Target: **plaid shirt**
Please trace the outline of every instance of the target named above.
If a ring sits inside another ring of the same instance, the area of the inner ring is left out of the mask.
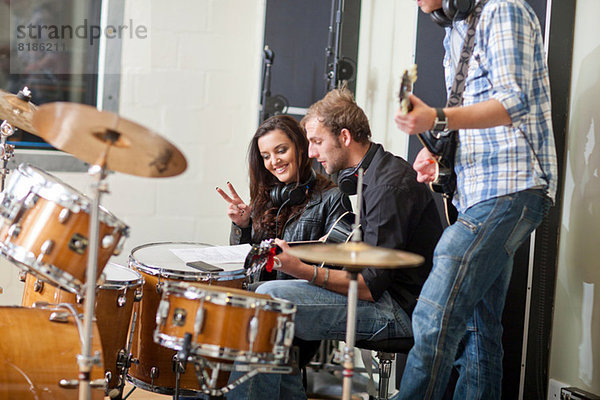
[[[454,205],[462,212],[478,202],[532,188],[543,188],[553,200],[557,185],[557,163],[551,117],[550,87],[540,25],[532,9],[523,0],[489,0],[484,7],[476,32],[475,45],[471,59],[463,99],[463,105],[470,105],[492,99],[499,101],[506,109],[512,121],[512,125],[483,129],[463,129],[459,131],[459,142],[455,162],[458,189],[454,197]],[[453,28],[446,28],[444,63],[447,89],[449,93],[455,73],[455,66],[451,59],[452,50],[451,31],[456,30],[460,37],[465,38],[468,25],[467,20],[456,22]]]

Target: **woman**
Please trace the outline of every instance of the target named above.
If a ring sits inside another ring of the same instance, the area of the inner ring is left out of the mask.
[[[309,240],[316,240],[326,235],[339,217],[350,208],[349,199],[325,176],[315,173],[311,166],[311,161],[308,157],[308,141],[302,129],[296,120],[291,117],[282,115],[269,118],[260,125],[250,143],[249,150],[250,204],[244,203],[230,183],[227,183],[232,196],[227,195],[221,188],[216,189],[229,204],[227,213],[232,221],[230,244],[256,243],[269,238],[281,238],[289,242]],[[280,274],[279,278],[288,278],[287,274]]]

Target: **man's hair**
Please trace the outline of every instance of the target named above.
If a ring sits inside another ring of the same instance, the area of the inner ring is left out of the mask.
[[[364,144],[370,142],[371,133],[367,117],[361,108],[357,105],[351,92],[343,86],[341,89],[334,89],[327,93],[324,98],[311,105],[306,114],[301,121],[301,125],[305,129],[306,123],[310,120],[315,119],[332,132],[335,136],[339,136],[342,129],[346,128],[351,134],[353,140]]]

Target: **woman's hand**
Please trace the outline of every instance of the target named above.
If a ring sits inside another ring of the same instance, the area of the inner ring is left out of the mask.
[[[250,221],[251,207],[244,203],[244,202],[239,196],[231,183],[227,181],[227,185],[231,194],[231,197],[220,188],[218,186],[216,189],[223,199],[229,204],[227,214],[234,224],[242,228],[246,228],[250,226]]]
[[[438,171],[438,167],[434,157],[426,148],[422,148],[422,149],[418,154],[413,164],[413,168],[417,173],[417,181],[423,183],[430,183],[434,181],[437,177]]]

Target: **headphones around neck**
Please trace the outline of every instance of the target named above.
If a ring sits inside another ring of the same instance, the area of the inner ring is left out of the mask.
[[[316,172],[311,168],[311,172],[309,178],[306,182],[298,184],[296,183],[292,183],[285,185],[276,185],[271,188],[270,193],[270,198],[274,207],[281,207],[286,201],[289,206],[299,205],[305,201],[307,191],[315,187],[316,181]]]
[[[357,166],[345,169],[340,171],[338,175],[338,186],[340,190],[344,193],[348,195],[354,195],[357,193],[358,175],[358,170],[362,167],[364,171],[366,171],[379,147],[372,143],[361,161]]]
[[[443,0],[441,9],[434,10],[430,15],[431,15],[432,20],[442,27],[448,27],[452,26],[452,22],[466,19],[474,9],[476,4],[476,0]]]

